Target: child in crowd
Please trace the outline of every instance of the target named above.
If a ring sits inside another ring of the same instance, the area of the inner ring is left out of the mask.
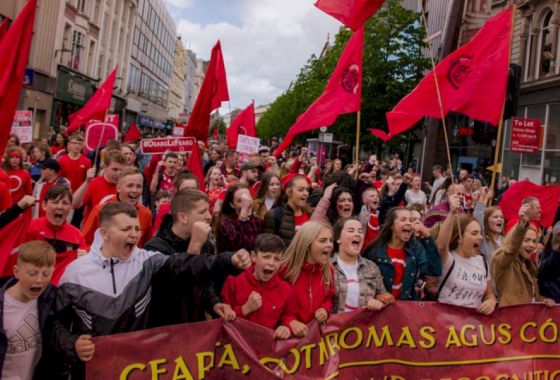
[[[380,228],[377,209],[379,205],[379,191],[374,187],[370,187],[365,189],[362,195],[362,201],[363,205],[359,214],[359,218],[365,235],[363,246],[365,247],[369,245],[377,236],[379,234]]]
[[[283,276],[294,288],[293,308],[291,307],[286,321],[294,335],[300,337],[306,336],[308,332],[306,324],[315,319],[320,323],[326,322],[332,309],[332,300],[334,293],[334,275],[330,260],[333,249],[333,232],[329,225],[314,221],[309,221],[302,226],[295,236],[284,255],[283,260],[286,264],[283,270]]]
[[[292,296],[292,286],[278,276],[278,271],[281,265],[281,259],[286,246],[281,238],[272,234],[259,234],[255,241],[255,249],[251,254],[253,265],[239,276],[235,277],[231,276],[226,280],[222,293],[223,301],[230,305],[238,316],[271,329],[275,329],[274,338],[279,339],[286,339],[290,337],[290,331],[287,325],[286,320],[289,302]]]
[[[20,246],[17,263],[13,268],[15,278],[10,279],[0,290],[0,379],[53,379],[55,360],[46,357],[50,351],[47,344],[48,340],[46,319],[54,306],[56,290],[50,283],[55,263],[55,252],[49,244],[43,241],[30,241]]]

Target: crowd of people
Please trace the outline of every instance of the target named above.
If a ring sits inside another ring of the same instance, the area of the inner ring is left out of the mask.
[[[397,154],[380,161],[374,154],[362,162],[344,165],[339,158],[322,163],[304,147],[295,147],[278,159],[271,154],[277,142],[246,158],[218,143],[203,148],[204,183],[187,168],[188,157],[182,153],[143,155],[136,144],[111,141],[97,152],[84,152],[84,136],[78,132],[68,136],[57,134],[50,145],[42,141],[25,150],[13,136],[4,154],[0,176],[0,232],[27,212],[33,213],[10,278],[5,279],[0,295],[0,370],[2,379],[84,378],[84,363],[96,358],[92,337],[223,317],[226,322],[240,317],[274,330],[274,339],[305,337],[312,319],[324,324],[331,315],[365,308],[375,312],[397,301],[426,300],[467,307],[489,316],[498,307],[538,302],[551,306],[560,302],[560,222],[545,230],[540,224],[540,201],[532,195],[524,199],[515,219],[505,220],[501,208],[492,205],[495,196],[482,180],[463,168],[454,176],[438,164],[433,167],[433,183],[424,182],[414,167],[404,167]],[[50,284],[57,255],[74,250],[77,257],[66,268],[56,287]]]

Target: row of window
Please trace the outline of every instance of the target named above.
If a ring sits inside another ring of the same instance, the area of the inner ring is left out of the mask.
[[[145,53],[148,58],[164,73],[170,78],[172,71],[172,65],[138,28],[135,28],[133,39],[133,44],[138,47],[139,50]]]
[[[154,9],[150,3],[150,0],[141,0],[139,6],[139,11],[138,13],[149,27],[154,34],[157,39],[161,42],[165,49],[169,52],[172,57],[175,45],[174,38],[167,30],[164,25],[159,16]]]
[[[149,100],[154,103],[159,105],[163,107],[167,107],[168,93],[168,88],[150,76],[146,73],[141,73],[140,88],[139,95]]]

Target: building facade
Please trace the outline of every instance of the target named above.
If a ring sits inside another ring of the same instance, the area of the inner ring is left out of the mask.
[[[186,48],[183,45],[181,38],[179,36],[176,40],[175,53],[173,63],[173,72],[169,96],[169,119],[175,122],[179,120],[179,115],[184,112],[186,81],[186,72],[188,60]]]
[[[198,90],[196,86],[197,60],[197,55],[191,50],[187,48],[187,59],[185,81],[185,87],[184,92],[185,94],[183,108],[183,114],[190,115],[192,111]]]
[[[170,88],[173,72],[173,63],[176,41],[176,27],[162,0],[138,0],[136,20],[133,36],[128,76],[126,82],[127,94],[127,102],[125,116],[127,123],[137,122],[140,127],[156,130],[167,130],[170,123],[168,119],[168,107]]]
[[[39,0],[34,29],[34,33],[26,76],[26,84],[20,97],[18,109],[34,111],[34,137],[47,137],[50,125],[56,128],[68,123],[68,116],[84,105],[95,90],[113,69],[118,66],[117,76],[110,112],[119,114],[124,108],[125,84],[123,79],[126,78],[137,5],[137,0]],[[0,2],[0,15],[13,20],[25,4],[25,0],[8,0]]]

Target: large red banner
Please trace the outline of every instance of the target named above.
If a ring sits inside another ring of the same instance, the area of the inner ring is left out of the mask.
[[[273,331],[239,318],[231,323],[224,323],[220,320],[173,326],[97,338],[94,358],[87,366],[87,379],[119,379],[124,380],[157,379],[358,379],[505,380],[509,379],[554,380],[560,379],[560,352],[559,337],[560,307],[547,308],[539,304],[500,308],[492,316],[483,316],[469,309],[433,303],[411,302],[398,302],[378,312],[363,310],[335,315],[324,326],[312,321],[307,338],[276,341],[272,339]]]

